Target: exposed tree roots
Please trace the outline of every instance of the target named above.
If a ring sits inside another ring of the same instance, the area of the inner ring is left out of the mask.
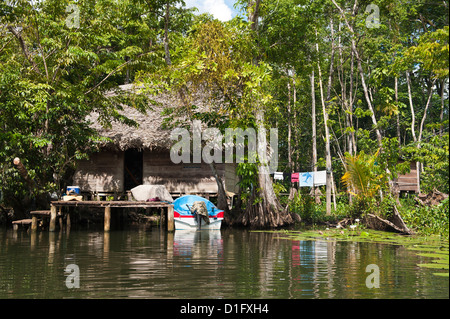
[[[276,199],[275,203],[270,204],[262,197],[256,198],[254,193],[249,200],[249,203],[253,203],[252,205],[248,205],[242,215],[238,219],[238,223],[246,227],[250,227],[252,229],[277,228],[292,225],[295,221],[299,221],[299,218],[297,214],[291,214],[287,206],[284,210]]]

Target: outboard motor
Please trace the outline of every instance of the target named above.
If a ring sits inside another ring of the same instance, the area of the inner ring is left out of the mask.
[[[191,208],[187,205],[189,209],[195,216],[197,222],[198,228],[199,229],[201,229],[201,223],[202,219],[204,220],[206,224],[210,223],[208,211],[206,204],[202,201],[195,201],[192,206]]]

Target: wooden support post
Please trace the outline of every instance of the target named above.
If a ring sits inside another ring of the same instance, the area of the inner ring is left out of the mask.
[[[61,231],[63,228],[63,222],[62,218],[63,220],[62,211],[62,207],[59,207],[58,217],[59,221],[59,226]]]
[[[174,207],[173,205],[169,205],[167,208],[167,229],[170,233],[171,232],[175,230],[174,223]]]
[[[167,220],[166,216],[166,212],[164,208],[165,207],[161,207],[160,210],[160,219],[159,221],[160,225],[160,229],[163,229],[164,226],[166,226],[166,222]]]
[[[104,231],[110,231],[111,217],[111,208],[110,206],[106,206],[105,208],[104,215]]]
[[[32,215],[32,220],[31,229],[32,231],[36,231],[38,227],[38,219],[36,215]]]
[[[109,260],[110,244],[110,232],[104,232],[103,252],[103,256],[105,260]]]
[[[66,216],[66,228],[69,229],[70,229],[71,226],[70,213],[71,212],[67,211]]]
[[[56,206],[51,206],[50,221],[49,231],[52,232],[54,232],[56,229],[57,210]]]

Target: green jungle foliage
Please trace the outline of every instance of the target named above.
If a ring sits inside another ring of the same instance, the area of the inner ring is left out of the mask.
[[[46,207],[52,194],[60,194],[70,181],[78,160],[87,158],[104,139],[91,128],[90,114],[96,112],[105,128],[115,121],[137,125],[120,112],[126,104],[144,113],[152,106],[151,95],[169,91],[180,97],[180,106],[165,110],[167,127],[188,126],[189,121],[179,122],[175,118],[198,119],[222,132],[227,128],[278,128],[279,171],[288,173],[324,170],[330,161],[337,200],[331,216],[324,214],[324,197],[319,206],[303,189],[289,201],[285,196],[294,185],[286,181],[271,187],[282,203],[305,220],[315,222],[346,217],[356,218],[370,212],[388,218],[397,196],[389,184],[409,169],[410,163],[419,163],[421,192],[449,192],[449,128],[448,83],[449,53],[448,0],[439,2],[395,0],[356,1],[340,0],[237,0],[235,5],[242,13],[230,21],[222,22],[207,14],[197,14],[180,0],[78,0],[50,0],[34,1],[16,0],[0,2],[0,185],[3,207],[13,207],[15,212],[24,216],[33,207]],[[408,225],[421,231],[436,233],[448,228],[448,201],[438,207],[420,208],[411,203],[400,208]],[[258,185],[259,162],[238,164],[243,207],[257,203],[245,202]],[[118,86],[131,83],[142,85],[145,95],[134,95],[120,90]],[[212,106],[207,111],[193,104],[193,96],[202,93]],[[30,177],[26,181],[13,164],[14,157],[20,157]],[[370,3],[379,7],[379,20],[373,20],[374,12],[366,11]],[[68,5],[77,5],[80,20],[73,18],[74,11],[67,11]],[[330,153],[325,153],[328,140]]]

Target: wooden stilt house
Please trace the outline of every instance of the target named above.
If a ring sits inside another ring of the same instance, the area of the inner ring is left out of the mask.
[[[116,196],[120,194],[125,194],[131,189],[141,184],[150,185],[164,185],[174,197],[186,194],[198,194],[206,197],[217,196],[218,187],[209,164],[203,163],[172,163],[170,156],[170,148],[172,144],[170,137],[171,130],[163,128],[163,122],[162,109],[177,101],[166,96],[154,98],[161,104],[155,107],[145,115],[132,108],[125,108],[124,113],[127,117],[134,120],[139,124],[138,128],[132,127],[119,123],[112,123],[112,127],[108,129],[103,128],[97,121],[98,116],[91,114],[93,126],[103,137],[107,137],[112,141],[101,146],[101,151],[90,155],[89,160],[79,161],[73,180],[73,184],[81,188],[82,193],[104,196]],[[238,189],[234,164],[223,164],[217,163],[216,169],[219,176],[223,179],[226,191],[232,193],[237,193]]]

